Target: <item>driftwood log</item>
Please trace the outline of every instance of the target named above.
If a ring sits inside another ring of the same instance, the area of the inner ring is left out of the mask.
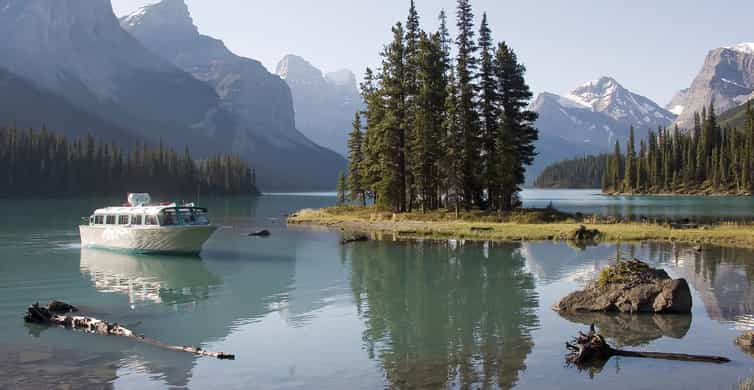
[[[605,340],[603,336],[597,333],[594,325],[591,325],[589,333],[585,334],[581,332],[570,342],[566,342],[566,347],[569,351],[566,356],[566,363],[575,365],[580,369],[587,369],[594,366],[601,367],[613,356],[618,356],[673,360],[694,362],[717,363],[717,364],[731,362],[728,358],[717,356],[693,355],[674,353],[648,352],[630,351],[612,348]]]
[[[101,335],[107,335],[127,337],[136,341],[175,351],[191,353],[195,355],[213,357],[224,360],[234,360],[236,355],[219,352],[210,352],[197,347],[171,345],[139,335],[117,323],[112,323],[87,316],[71,315],[71,313],[77,313],[78,309],[74,306],[63,302],[54,301],[43,307],[37,303],[29,306],[24,317],[25,322],[49,326],[55,326]]]

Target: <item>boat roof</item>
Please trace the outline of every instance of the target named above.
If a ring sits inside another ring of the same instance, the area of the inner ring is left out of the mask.
[[[94,211],[94,215],[104,215],[127,214],[133,214],[156,215],[166,209],[176,209],[197,210],[203,212],[207,212],[207,209],[190,205],[184,205],[180,206],[174,203],[170,204],[162,205],[139,206],[135,207],[124,206],[118,207],[110,207],[98,209]]]

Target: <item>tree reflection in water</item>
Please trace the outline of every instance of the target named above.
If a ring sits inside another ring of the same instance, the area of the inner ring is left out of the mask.
[[[365,347],[370,357],[380,362],[389,385],[397,388],[476,387],[511,388],[517,381],[520,372],[525,369],[525,359],[534,346],[530,332],[538,326],[536,311],[538,304],[534,278],[525,268],[525,260],[519,251],[520,245],[471,242],[386,242],[375,241],[350,246],[343,256],[352,264],[352,290],[359,312],[366,326],[363,336]]]

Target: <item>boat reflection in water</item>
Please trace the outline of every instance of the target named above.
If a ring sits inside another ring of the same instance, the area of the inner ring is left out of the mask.
[[[80,266],[81,272],[91,280],[95,288],[100,292],[124,294],[128,296],[130,305],[139,303],[186,304],[208,299],[210,287],[221,284],[221,279],[210,272],[200,258],[168,256],[149,256],[130,254],[105,250],[82,248]]]

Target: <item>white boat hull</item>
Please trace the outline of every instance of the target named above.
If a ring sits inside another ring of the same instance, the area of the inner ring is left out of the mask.
[[[188,254],[195,255],[200,253],[204,244],[218,228],[214,226],[180,226],[162,227],[156,226],[140,227],[83,225],[79,227],[82,246],[92,248],[101,248],[148,253]]]

